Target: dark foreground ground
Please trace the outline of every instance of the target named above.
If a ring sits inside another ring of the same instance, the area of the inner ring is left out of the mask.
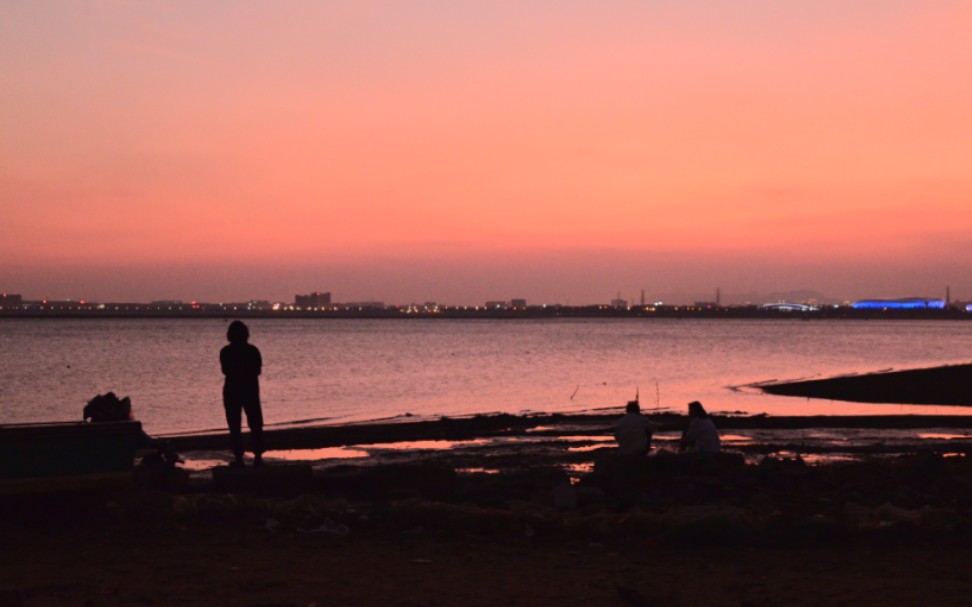
[[[604,438],[612,418],[496,417],[467,420],[288,430],[267,437],[274,450],[316,449],[420,441],[474,441],[435,451],[368,448],[369,458],[344,463],[272,459],[266,469],[215,469],[211,475],[157,474],[139,467],[136,487],[110,492],[0,499],[0,606],[204,605],[298,607],[333,605],[429,606],[522,605],[712,606],[823,605],[962,605],[972,601],[972,447],[962,438],[918,439],[913,429],[947,428],[935,435],[968,437],[964,417],[798,418],[724,418],[717,421],[723,431],[756,432],[768,439],[738,443],[726,457],[698,460],[663,451],[647,458],[619,459]],[[188,454],[225,449],[225,435],[174,439],[176,448]],[[808,437],[837,428],[837,440],[809,441]],[[827,456],[827,465],[808,465],[801,455]],[[683,420],[658,418],[676,429]]]
[[[0,585],[8,589],[6,603],[41,606],[202,605],[252,606],[369,605],[383,606],[610,605],[726,606],[803,605],[967,605],[972,588],[968,573],[971,551],[965,542],[934,542],[881,539],[814,543],[801,546],[663,544],[651,535],[634,534],[605,538],[527,536],[516,526],[500,530],[476,528],[424,532],[417,528],[370,530],[353,528],[347,536],[305,530],[285,522],[270,531],[263,516],[149,517],[128,514],[113,519],[5,522],[0,547]]]
[[[305,464],[216,471],[213,482],[146,486],[105,493],[3,500],[0,511],[0,605],[55,606],[187,605],[276,606],[371,605],[414,606],[459,605],[698,605],[734,607],[772,605],[967,605],[972,594],[972,465],[967,457],[921,453],[808,467],[796,458],[771,458],[747,465],[740,454],[704,461],[662,455],[632,462],[603,456],[591,472],[572,483],[562,467],[523,467],[498,474],[458,474],[442,461],[315,469]]]

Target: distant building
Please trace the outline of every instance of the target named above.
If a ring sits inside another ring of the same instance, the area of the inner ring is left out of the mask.
[[[312,310],[331,307],[331,292],[315,292],[308,295],[295,295],[295,308],[302,310]]]
[[[943,310],[947,307],[944,299],[934,299],[911,297],[912,298],[888,299],[866,299],[855,302],[850,306],[856,310],[915,310],[930,309]]]
[[[487,301],[485,304],[485,308],[493,310],[507,310],[510,306],[509,302],[505,301],[493,300],[495,301]]]
[[[817,306],[799,303],[779,302],[775,303],[769,303],[758,306],[759,310],[768,310],[788,312],[811,312],[820,310]]]
[[[614,308],[628,308],[628,301],[619,297],[614,299],[610,301],[610,306]]]
[[[20,295],[8,294],[4,293],[0,295],[0,309],[19,309],[22,305],[22,296]]]
[[[527,308],[527,299],[522,298],[511,299],[510,304],[513,309],[518,309],[522,310]]]
[[[386,307],[385,303],[380,301],[362,301],[360,302],[352,302],[341,304],[340,308],[344,310],[384,310]],[[328,292],[328,300],[329,301],[330,294]]]

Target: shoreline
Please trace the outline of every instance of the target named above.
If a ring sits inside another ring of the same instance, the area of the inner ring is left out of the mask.
[[[462,474],[481,472],[496,474],[546,467],[564,470],[576,483],[593,470],[598,460],[614,454],[613,425],[620,416],[612,414],[562,415],[497,415],[463,418],[277,429],[265,432],[266,460],[272,465],[307,465],[317,472],[340,468],[360,468],[404,464],[443,466]],[[969,416],[914,416],[886,415],[872,416],[712,417],[723,436],[723,450],[740,455],[748,464],[757,464],[766,457],[798,458],[811,466],[926,453],[944,457],[972,453],[972,431]],[[187,460],[186,467],[195,476],[209,476],[212,470],[230,462],[226,432],[167,438],[167,443]],[[650,416],[664,427],[655,435],[653,455],[673,455],[686,417],[673,414]]]
[[[394,443],[435,440],[452,441],[497,437],[537,436],[560,437],[609,432],[621,415],[620,408],[618,413],[566,414],[491,414],[412,421],[405,418],[392,422],[386,421],[265,429],[264,436],[269,447],[279,449],[311,449],[348,446],[364,443]],[[916,430],[938,428],[968,428],[972,419],[969,415],[847,415],[773,416],[762,414],[744,416],[712,415],[719,430],[793,430],[828,429]],[[201,433],[161,436],[176,449],[191,450],[224,449],[228,439],[225,430]],[[684,415],[669,413],[646,416],[669,430],[679,430],[688,421]]]

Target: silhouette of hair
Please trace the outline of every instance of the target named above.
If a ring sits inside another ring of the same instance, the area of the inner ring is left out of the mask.
[[[249,336],[249,331],[246,325],[241,321],[236,320],[229,325],[227,332],[227,340],[232,344],[247,343]]]
[[[690,417],[696,417],[705,418],[709,416],[699,401],[694,401],[688,404],[688,412]]]
[[[638,400],[632,400],[627,403],[626,408],[626,413],[640,413],[640,406]]]

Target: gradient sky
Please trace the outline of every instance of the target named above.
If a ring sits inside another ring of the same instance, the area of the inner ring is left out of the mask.
[[[723,0],[541,1],[159,2],[38,0],[0,3],[0,290],[35,298],[142,301],[167,298],[225,301],[262,298],[291,302],[294,294],[329,289],[337,301],[477,303],[523,296],[533,303],[597,303],[621,296],[692,300],[721,288],[725,297],[809,288],[835,298],[945,294],[972,298],[972,3],[931,0]]]

